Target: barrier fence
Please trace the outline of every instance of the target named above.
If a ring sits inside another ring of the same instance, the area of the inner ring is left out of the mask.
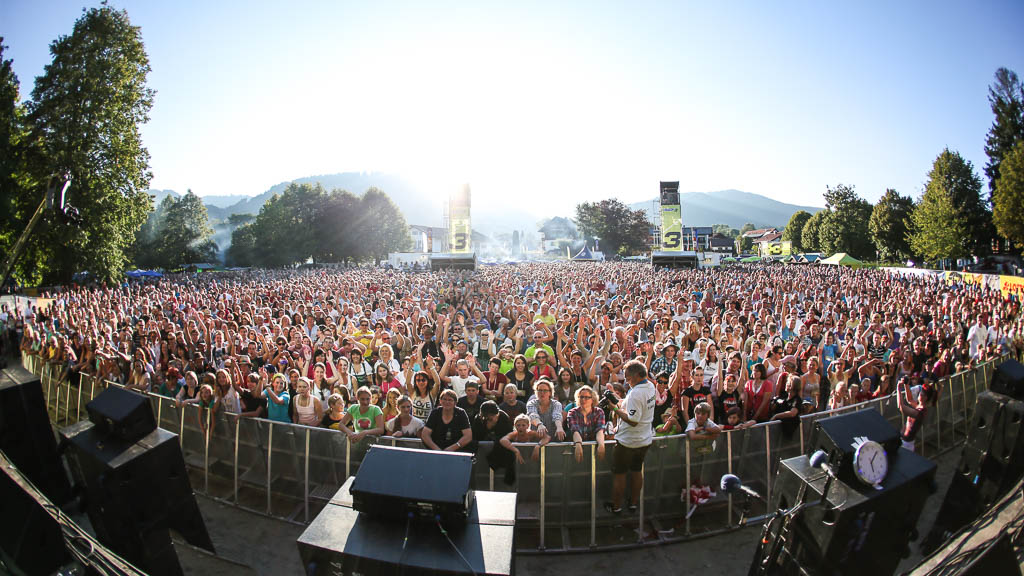
[[[785,429],[780,422],[761,424],[746,429],[723,432],[714,442],[689,440],[684,434],[655,439],[645,461],[643,499],[635,514],[611,515],[599,503],[610,498],[612,478],[610,467],[615,442],[609,442],[604,460],[597,458],[595,443],[585,443],[583,462],[576,463],[572,443],[552,443],[540,449],[536,460],[530,458],[534,446],[523,446],[524,464],[517,464],[515,485],[508,486],[487,467],[485,456],[493,445],[481,442],[472,478],[473,488],[518,492],[516,544],[520,553],[618,548],[683,540],[737,528],[741,513],[741,500],[721,493],[697,507],[690,502],[688,487],[698,482],[716,490],[720,476],[726,473],[735,474],[771,501],[773,480],[780,460],[808,453],[815,420],[857,410],[877,410],[898,429],[902,422],[894,395],[835,410],[803,416],[799,424]],[[420,440],[388,437],[369,438],[353,445],[342,432],[221,413],[202,426],[200,407],[190,404],[179,407],[173,398],[149,395],[159,427],[177,433],[195,492],[259,513],[299,523],[309,523],[350,476],[355,474],[367,449],[374,444],[422,448]],[[917,440],[917,451],[930,458],[961,444],[966,439],[978,392],[985,390],[995,368],[1005,360],[1005,356],[940,381],[940,396]],[[23,356],[23,365],[40,377],[51,418],[56,426],[67,426],[87,417],[86,404],[107,387],[118,385],[83,375],[78,386],[56,381],[54,366],[42,364],[35,356]],[[758,522],[769,513],[764,503],[753,501],[746,518]]]

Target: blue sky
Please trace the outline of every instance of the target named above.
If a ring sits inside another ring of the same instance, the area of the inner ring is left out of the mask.
[[[659,180],[680,180],[683,192],[735,188],[798,204],[822,205],[825,185],[852,184],[868,200],[875,201],[887,187],[918,197],[932,162],[945,146],[963,153],[983,178],[985,135],[993,120],[986,97],[995,69],[1004,65],[1024,76],[1024,3],[1020,2],[564,2],[116,2],[141,29],[152,67],[149,83],[158,93],[143,137],[152,157],[153,187],[208,194],[257,194],[279,182],[313,174],[378,170],[402,172],[444,196],[465,180],[472,184],[475,203],[515,202],[539,213],[567,214],[580,201],[610,197],[634,202],[655,197]],[[49,59],[48,43],[70,30],[87,2],[4,0],[0,4],[0,30],[26,97]]]

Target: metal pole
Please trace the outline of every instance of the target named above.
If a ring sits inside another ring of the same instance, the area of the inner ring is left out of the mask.
[[[80,374],[79,384],[77,388],[76,414],[76,422],[81,421],[81,405],[82,393],[81,376]]]
[[[71,388],[69,382],[66,387],[65,415],[65,424],[70,424],[70,396]]]
[[[268,420],[269,429],[268,432],[267,455],[267,469],[266,480],[267,502],[267,515],[271,515],[271,477],[272,447],[273,427],[273,421]]]
[[[726,434],[727,462],[727,473],[732,474],[732,441],[733,431],[727,431]],[[727,526],[731,526],[733,517],[733,496],[730,492],[728,495],[727,518]]]
[[[936,426],[936,439],[937,449],[940,454],[942,450],[941,439],[941,410],[940,405],[936,402],[936,412],[937,412],[935,420]],[[940,389],[940,396],[942,387],[940,382],[939,391]]]
[[[803,419],[799,419],[799,433],[800,453],[805,455],[805,438],[803,424]]]
[[[184,426],[185,418],[185,414],[187,410],[187,406],[182,406],[180,416],[180,427],[179,440],[179,444],[183,447]]]
[[[956,443],[956,430],[955,419],[956,415],[954,397],[954,391],[952,377],[950,380],[950,388],[949,393],[951,409],[950,415],[951,429],[951,437],[954,444]]]
[[[204,493],[208,494],[209,456],[209,446],[212,418],[212,407],[207,410],[204,449]],[[201,405],[198,409],[202,410]]]
[[[596,466],[595,445],[590,445],[591,465],[590,475],[591,501],[590,528],[590,547],[596,547],[596,503],[597,499],[596,490]]]
[[[685,532],[688,537],[691,533],[691,529],[690,518],[692,510],[692,506],[691,489],[692,485],[691,472],[691,456],[690,441],[688,437],[684,437],[685,447],[685,474],[686,482],[684,488],[686,507]]]
[[[350,471],[351,467],[351,443],[346,437],[345,441],[346,449],[345,474],[346,481],[351,475]]]
[[[540,501],[539,518],[540,522],[539,541],[538,550],[545,550],[545,514],[546,460],[546,452],[545,447],[540,447],[541,451],[540,458],[540,492],[539,497]]]
[[[158,396],[157,409],[157,426],[159,427],[162,421],[162,411],[163,399]]]
[[[51,386],[52,382],[46,378],[46,371],[44,366],[40,372],[41,380],[46,381],[46,400],[47,408],[48,410],[50,405],[51,391]]]
[[[639,514],[638,538],[638,543],[642,543],[644,540],[645,531],[644,530],[644,491],[646,482],[645,473],[645,464],[642,464],[641,471],[641,482],[642,482],[638,507]]]
[[[234,488],[233,486],[234,500],[236,505],[238,502],[238,483],[239,477],[238,472],[239,450],[240,423],[241,419],[239,416],[236,420],[234,445],[233,464],[233,476]]]
[[[965,429],[964,437],[969,434],[967,430],[972,429],[970,428],[971,422],[971,417],[967,415],[968,408],[967,403],[967,378],[964,378],[964,431]],[[978,389],[978,371],[977,369],[973,371],[974,379],[974,389]]]
[[[493,468],[488,467],[489,477],[489,489],[490,491],[494,491],[494,472]]]
[[[94,399],[95,397],[95,388],[96,380],[94,377],[90,377],[90,401]]]
[[[304,516],[307,523],[309,522],[309,474],[310,452],[310,429],[306,427],[305,444],[305,453],[304,476],[305,485],[304,486]]]
[[[771,470],[772,466],[770,434],[772,426],[768,425],[765,428],[766,467],[766,493],[765,500],[771,502]]]

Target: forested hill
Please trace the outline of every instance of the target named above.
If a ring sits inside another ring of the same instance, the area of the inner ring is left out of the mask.
[[[685,225],[699,225],[726,224],[737,229],[749,222],[758,227],[769,226],[784,227],[794,212],[803,209],[813,214],[821,208],[795,205],[777,201],[761,195],[737,190],[725,190],[712,192],[691,192],[681,194],[683,220]],[[432,197],[428,192],[420,190],[412,183],[396,175],[384,173],[340,173],[295,179],[297,183],[319,183],[328,190],[337,188],[360,194],[370,187],[377,187],[387,193],[400,208],[410,223],[433,225],[441,225],[444,198]],[[211,221],[221,221],[233,214],[257,214],[262,206],[273,194],[282,192],[290,182],[283,182],[258,195],[250,197],[234,196],[241,199],[231,204],[226,203],[227,196],[203,196]],[[499,219],[510,228],[529,229],[551,214],[528,214],[518,209],[512,219],[507,212]],[[653,211],[657,208],[656,199],[629,204],[633,209],[645,209],[653,222]],[[474,210],[474,221],[486,228],[492,217]],[[155,206],[168,194],[178,194],[169,190],[149,190],[156,197]]]

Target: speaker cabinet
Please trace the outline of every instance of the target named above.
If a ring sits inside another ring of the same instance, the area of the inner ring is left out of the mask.
[[[56,438],[50,423],[40,379],[21,367],[13,366],[0,371],[0,448],[18,469],[56,505],[64,504],[70,498],[70,487],[67,476],[59,456]]]
[[[415,519],[397,520],[387,517],[366,514],[353,509],[353,497],[350,491],[354,478],[349,478],[324,509],[296,541],[305,573],[312,576],[342,575],[387,576],[398,574],[444,575],[474,574],[485,575],[514,575],[514,531],[516,512],[516,493],[477,491],[473,493],[468,516],[460,522],[440,520],[451,542],[446,538],[435,520]],[[403,546],[404,534],[408,534],[408,542]]]
[[[1024,474],[1024,402],[993,391],[984,391],[978,395],[975,413],[958,466],[935,521],[922,548],[927,553],[943,545],[948,537],[977,518],[1016,484]]]
[[[146,396],[133,391],[117,387],[109,387],[86,405],[89,417],[99,431],[110,436],[126,442],[135,442],[157,428],[152,409]]]
[[[3,519],[0,523],[0,547],[16,568],[25,574],[51,574],[57,571],[70,557],[66,549],[60,527],[54,518],[44,511],[41,505],[32,498],[6,473],[0,471],[0,502],[2,502]]]
[[[934,463],[910,451],[899,449],[889,460],[889,470],[880,490],[860,483],[833,481],[822,504],[807,507],[792,520],[791,531],[783,545],[785,556],[795,565],[823,574],[892,574],[902,558],[909,554],[908,545],[914,535],[918,519],[933,485],[936,468]],[[787,509],[798,502],[801,487],[805,486],[806,502],[817,503],[821,501],[827,477],[823,470],[811,468],[807,455],[781,461],[775,484],[773,506]]]
[[[856,482],[853,470],[853,461],[857,443],[856,439],[865,437],[882,445],[890,456],[898,453],[901,445],[898,432],[876,409],[865,409],[818,420],[811,435],[808,453],[812,453],[817,450],[823,450],[830,455],[830,460],[840,478],[846,482]]]
[[[1024,365],[1017,361],[1011,359],[1004,362],[995,369],[989,388],[989,389],[994,392],[1006,395],[1018,400],[1024,400]]]
[[[91,422],[83,421],[60,432],[69,444],[68,459],[76,482],[85,488],[84,498],[87,512],[99,539],[113,550],[149,573],[175,575],[182,573],[170,539],[169,529],[174,529],[191,544],[213,551],[213,546],[190,485],[176,434],[157,428],[136,442],[128,443],[99,429]]]

